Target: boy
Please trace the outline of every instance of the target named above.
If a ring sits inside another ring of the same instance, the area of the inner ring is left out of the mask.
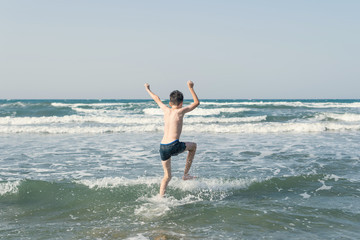
[[[171,108],[167,107],[160,99],[160,98],[151,91],[149,84],[145,84],[146,90],[153,99],[164,112],[164,135],[160,145],[160,152],[164,173],[164,177],[162,180],[160,187],[160,196],[164,196],[168,184],[171,179],[171,157],[183,152],[188,151],[184,173],[183,180],[194,179],[188,173],[195,155],[197,144],[192,142],[180,142],[179,140],[183,124],[183,118],[185,114],[195,109],[200,103],[198,98],[193,88],[194,84],[192,81],[188,81],[187,84],[194,102],[188,106],[183,107],[183,94],[179,91],[175,90],[170,95],[170,100],[169,104]]]

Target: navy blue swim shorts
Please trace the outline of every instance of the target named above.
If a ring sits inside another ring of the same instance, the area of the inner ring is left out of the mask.
[[[185,143],[178,140],[176,140],[172,142],[167,144],[160,144],[160,152],[161,160],[163,161],[168,160],[171,156],[175,156],[185,151],[186,147]]]

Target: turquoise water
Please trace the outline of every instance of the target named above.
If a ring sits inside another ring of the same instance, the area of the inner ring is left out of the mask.
[[[190,173],[199,177],[196,181],[181,181],[185,160],[185,154],[173,158],[172,164],[173,178],[169,185],[166,198],[158,199],[159,185],[163,174],[158,149],[162,134],[162,115],[153,102],[142,100],[11,100],[1,100],[0,108],[0,239],[306,239],[358,239],[360,223],[359,146],[360,134],[360,100],[203,100],[199,108],[185,118],[181,140],[198,142],[198,151]]]

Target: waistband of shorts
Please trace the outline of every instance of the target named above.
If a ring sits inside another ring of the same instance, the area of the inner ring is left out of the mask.
[[[177,139],[171,142],[166,144],[160,143],[160,145],[169,145],[174,143],[179,142],[179,139]]]

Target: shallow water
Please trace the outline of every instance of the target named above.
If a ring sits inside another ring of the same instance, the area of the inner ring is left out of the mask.
[[[359,124],[357,117],[360,113],[358,102],[328,102],[288,101],[284,103],[244,102],[208,101],[201,105],[201,111],[186,118],[181,140],[198,142],[198,150],[191,172],[198,179],[190,181],[181,181],[186,154],[172,158],[173,178],[169,185],[166,199],[158,198],[159,185],[163,174],[158,149],[162,134],[161,116],[154,110],[145,110],[155,108],[152,102],[124,101],[104,103],[83,101],[70,103],[57,101],[41,102],[16,101],[9,103],[5,101],[0,103],[0,114],[9,114],[0,118],[0,239],[242,239],[357,239],[360,225],[360,183]],[[204,115],[207,108],[228,109],[232,110],[213,111],[213,115]],[[244,107],[249,108],[246,112],[233,110]],[[29,107],[37,109],[38,113],[30,112]],[[226,126],[236,131],[224,131]],[[77,112],[76,108],[91,110]],[[133,106],[144,106],[140,110]],[[211,124],[205,123],[208,117]]]

